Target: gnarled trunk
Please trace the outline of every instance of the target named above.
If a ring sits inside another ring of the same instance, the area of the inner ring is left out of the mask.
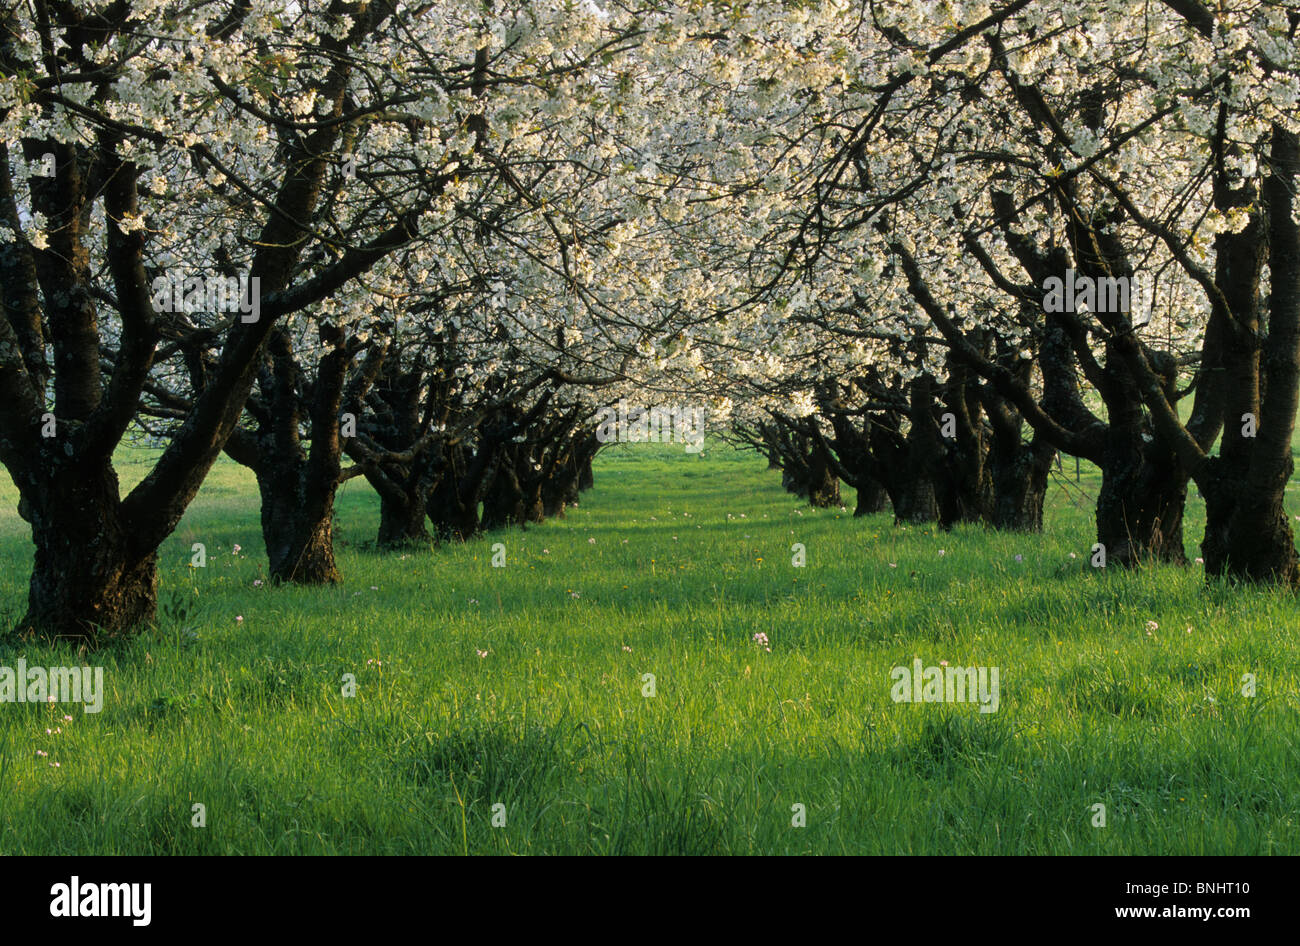
[[[1042,532],[1045,496],[1052,462],[1058,452],[1044,438],[1036,437],[1028,445],[1020,441],[1020,430],[1017,426],[1013,443],[995,434],[988,459],[993,494],[990,524],[994,529],[1027,532]]]
[[[1294,589],[1300,582],[1300,570],[1291,523],[1285,511],[1285,491],[1294,469],[1292,451],[1297,405],[1300,400],[1300,229],[1295,216],[1296,186],[1300,179],[1300,137],[1276,124],[1272,129],[1270,168],[1261,193],[1266,210],[1269,281],[1268,345],[1262,354],[1243,338],[1226,359],[1235,384],[1234,393],[1258,391],[1258,408],[1251,401],[1230,403],[1220,460],[1212,462],[1199,481],[1207,503],[1207,528],[1202,548],[1208,575],[1225,575],[1254,582],[1277,583]],[[1245,303],[1238,306],[1238,325],[1243,321],[1256,338],[1259,320]],[[1254,437],[1232,430],[1245,411],[1256,415]],[[1254,282],[1238,279],[1236,288],[1254,288]]]
[[[1289,518],[1284,507],[1285,483],[1290,477],[1290,464],[1281,479],[1281,488],[1274,490],[1254,490],[1243,487],[1244,477],[1219,461],[1211,461],[1218,465],[1203,481],[1202,489],[1206,496],[1207,518],[1205,533],[1201,546],[1207,576],[1236,578],[1254,582],[1277,583],[1293,586],[1300,583],[1300,566]]]
[[[813,444],[808,465],[807,493],[810,504],[816,508],[829,508],[841,505],[839,482],[821,445]]]
[[[933,522],[937,521],[939,516],[939,506],[933,480],[925,474],[902,479],[891,496],[897,523],[909,523],[913,524]]]
[[[19,633],[59,639],[92,640],[101,633],[118,634],[154,619],[157,589],[157,550],[133,548],[130,531],[123,522],[117,477],[110,463],[104,462],[90,470],[87,463],[46,478],[26,491],[19,511],[30,523],[36,548],[30,581],[28,611],[18,625]]]
[[[380,515],[380,523],[377,538],[377,546],[382,549],[398,548],[410,544],[428,543],[430,537],[424,523],[426,514],[424,504],[416,497],[409,498],[385,495],[381,494]]]
[[[859,475],[857,487],[857,501],[854,513],[855,518],[870,514],[885,512],[889,507],[889,496],[884,486],[878,480],[866,475]]]
[[[298,464],[283,463],[272,467],[271,475],[258,477],[262,511],[262,529],[269,562],[269,575],[272,580],[308,585],[334,584],[343,580],[334,556],[332,528],[334,488],[318,483],[318,488],[329,494],[310,501],[299,486],[303,472],[288,469]]]
[[[1186,501],[1188,478],[1171,452],[1158,444],[1123,436],[1121,430],[1111,429],[1102,467],[1102,484],[1096,508],[1097,539],[1105,548],[1107,564],[1135,566],[1157,561],[1186,564],[1183,540],[1183,518]]]
[[[439,471],[436,475],[436,482],[430,492],[426,510],[437,541],[464,541],[482,532],[479,514],[479,480],[488,462],[483,456],[476,456],[467,463],[466,451],[458,445],[437,451],[434,462]]]

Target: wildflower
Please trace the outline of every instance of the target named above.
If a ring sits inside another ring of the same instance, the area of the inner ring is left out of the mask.
[[[244,620],[243,615],[237,615],[235,619],[237,624],[242,624]]]
[[[770,644],[767,635],[763,632],[756,632],[751,639],[768,652],[771,652]]]
[[[36,757],[47,757],[48,753],[42,750],[36,750]]]
[[[1153,620],[1148,620],[1145,625],[1147,632],[1150,633],[1154,631],[1159,629],[1158,623]]]
[[[234,544],[232,548],[232,554],[237,555],[239,554],[242,548],[239,544]]]
[[[1203,565],[1204,561],[1202,557],[1196,557],[1195,559],[1195,563],[1199,565]]]
[[[938,556],[942,557],[946,555],[946,551],[943,549],[939,549],[938,552]]]
[[[569,596],[573,599],[578,599],[580,596],[580,592],[576,591],[571,591]]]
[[[596,544],[596,540],[593,536],[588,538],[588,543],[591,544]]]
[[[632,652],[632,648],[626,645],[622,645],[622,650],[625,652],[630,653]]]
[[[1023,561],[1023,557],[1021,554],[1017,554],[1014,556],[1014,560],[1018,563]]]
[[[475,652],[479,658],[486,658],[490,652],[487,650],[480,650],[476,648]]]
[[[261,579],[255,579],[253,583],[253,587],[258,587],[262,586],[263,582]]]
[[[944,660],[940,660],[939,665],[945,667],[949,665],[948,661]]]

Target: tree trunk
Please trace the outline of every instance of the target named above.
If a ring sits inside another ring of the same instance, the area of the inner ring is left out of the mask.
[[[580,473],[576,459],[571,453],[565,460],[554,465],[549,476],[541,485],[542,507],[542,515],[547,518],[563,518],[566,504],[576,500],[578,493],[578,480]]]
[[[813,443],[808,463],[808,496],[810,504],[815,508],[829,508],[841,505],[839,482],[823,449],[819,444]]]
[[[909,391],[911,426],[904,438],[885,438],[882,442],[892,441],[892,459],[886,461],[897,465],[891,471],[893,482],[891,493],[897,523],[920,523],[937,522],[940,517],[940,493],[935,481],[935,471],[939,470],[944,455],[938,428],[930,414],[934,399],[934,380],[927,375],[912,381]]]
[[[1098,542],[1105,546],[1107,565],[1137,566],[1157,561],[1186,564],[1182,530],[1188,478],[1171,452],[1161,448],[1159,440],[1148,443],[1140,438],[1127,437],[1117,423],[1112,423],[1102,466],[1102,485],[1098,498],[1096,514]]]
[[[430,537],[424,523],[426,512],[423,504],[416,499],[399,498],[381,495],[380,512],[381,516],[377,540],[377,546],[382,549],[398,548],[411,544],[427,543]]]
[[[988,523],[992,520],[993,488],[988,462],[992,432],[984,417],[977,380],[967,366],[951,356],[948,360],[948,379],[941,389],[938,447],[934,472],[939,503],[941,528],[949,529],[956,523]],[[930,422],[923,412],[928,406],[922,401],[913,405],[913,424]]]
[[[482,527],[486,532],[522,523],[525,519],[525,508],[524,493],[516,471],[518,461],[516,450],[503,447],[503,455],[497,465],[495,474],[487,485],[483,498]]]
[[[342,580],[333,551],[332,526],[335,499],[340,475],[341,445],[339,433],[339,409],[349,365],[353,355],[342,332],[328,323],[319,326],[321,341],[330,347],[319,359],[307,403],[311,434],[310,449],[305,449],[299,435],[303,412],[305,384],[286,329],[278,328],[268,340],[268,358],[258,382],[263,405],[252,457],[242,434],[233,435],[226,451],[239,462],[249,463],[255,472],[261,497],[261,521],[271,580],[309,585],[336,584]]]
[[[110,463],[104,461],[92,473],[85,463],[43,480],[26,494],[19,510],[31,525],[36,550],[30,582],[28,611],[18,626],[19,633],[59,639],[92,640],[102,633],[114,635],[154,619],[157,587],[156,549],[140,550],[132,547],[130,531],[123,522],[117,477]]]
[[[477,456],[467,463],[464,447],[457,445],[437,451],[432,460],[439,471],[429,478],[437,480],[430,492],[426,508],[437,541],[464,541],[482,532],[478,509],[477,480],[487,463],[485,457]]]
[[[335,560],[332,538],[333,490],[329,490],[328,503],[321,509],[317,503],[305,502],[299,484],[303,473],[286,469],[297,464],[284,463],[273,467],[272,475],[258,478],[261,495],[263,536],[269,561],[269,576],[273,581],[312,585],[340,583],[342,577]]]
[[[910,523],[914,524],[936,522],[939,517],[939,506],[933,480],[929,476],[919,475],[904,479],[891,497],[895,513],[895,523]]]
[[[855,518],[870,514],[885,512],[889,507],[889,498],[887,492],[882,484],[874,478],[860,474],[858,479],[857,494],[857,501],[854,513]]]
[[[1024,532],[1042,532],[1045,497],[1051,464],[1057,452],[1043,437],[1035,437],[1028,445],[1020,441],[1020,428],[1016,428],[1013,443],[995,434],[988,459],[993,491],[993,499],[990,524],[994,529]]]
[[[1300,139],[1278,125],[1273,125],[1270,167],[1261,195],[1267,211],[1267,238],[1269,274],[1267,345],[1262,355],[1262,376],[1258,349],[1243,344],[1228,364],[1250,383],[1258,379],[1259,404],[1255,437],[1241,436],[1234,428],[1240,421],[1241,402],[1230,404],[1221,455],[1201,481],[1207,504],[1207,528],[1202,548],[1208,576],[1225,575],[1254,582],[1277,583],[1293,588],[1300,584],[1300,571],[1291,524],[1285,510],[1285,491],[1294,469],[1292,450],[1297,404],[1300,399],[1300,230],[1294,211],[1296,185],[1300,178]],[[1251,318],[1247,324],[1256,331],[1260,320]]]
[[[1285,483],[1290,475],[1290,469],[1281,479],[1282,489],[1268,491],[1244,490],[1242,474],[1220,460],[1212,460],[1212,473],[1202,479],[1207,511],[1206,529],[1201,546],[1207,577],[1230,577],[1256,582],[1271,582],[1293,585],[1300,583],[1300,567],[1289,519],[1283,506]]]

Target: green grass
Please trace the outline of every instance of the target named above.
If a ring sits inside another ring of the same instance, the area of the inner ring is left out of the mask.
[[[1043,536],[893,527],[889,517],[811,510],[787,494],[757,456],[710,447],[701,457],[644,445],[610,450],[597,459],[596,486],[565,519],[445,548],[376,555],[377,501],[361,481],[349,481],[339,497],[338,553],[346,584],[332,591],[253,586],[264,570],[255,487],[246,472],[223,459],[162,555],[160,626],[91,661],[105,666],[107,704],[97,716],[75,707],[0,704],[0,854],[609,853],[1293,853],[1300,848],[1297,601],[1287,594],[1205,586],[1199,566],[1128,573],[1086,567],[1093,534],[1091,503],[1056,483]],[[974,705],[893,704],[888,672],[914,659],[1000,668],[1000,711],[981,715]],[[0,609],[9,620],[22,613],[31,549],[7,479],[0,488]],[[0,666],[78,664],[70,649],[0,645]],[[127,452],[120,467],[125,485],[142,476],[148,454]],[[1189,506],[1188,551],[1195,556],[1204,512],[1196,499]],[[192,542],[207,544],[207,568],[188,568]],[[506,544],[507,567],[491,568],[493,542]],[[793,542],[807,546],[807,567],[791,567]],[[1257,696],[1241,696],[1242,674],[1257,675]],[[193,804],[206,805],[207,827],[191,827]],[[807,827],[791,827],[793,804],[806,806]],[[1107,806],[1107,827],[1091,826],[1095,803]],[[1096,495],[1096,473],[1087,469],[1078,490]],[[356,698],[339,693],[347,673],[356,675]],[[643,697],[643,674],[654,674],[657,695]],[[506,827],[493,828],[493,805],[504,805]],[[770,654],[751,640],[757,631],[771,639]]]

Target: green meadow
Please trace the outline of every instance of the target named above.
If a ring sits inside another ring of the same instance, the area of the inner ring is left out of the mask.
[[[563,519],[454,546],[376,553],[377,498],[359,478],[341,488],[336,537],[344,584],[323,591],[267,584],[255,486],[249,473],[223,458],[162,554],[157,626],[87,656],[66,648],[0,641],[0,666],[102,665],[105,703],[97,715],[72,704],[0,703],[0,854],[1280,854],[1300,851],[1300,609],[1292,595],[1206,584],[1199,565],[1129,572],[1089,567],[1096,473],[1054,475],[1043,535],[895,527],[889,514],[854,519],[852,490],[845,490],[846,510],[813,510],[785,492],[759,456],[715,445],[694,456],[674,446],[620,445],[597,457],[596,484]],[[922,663],[999,668],[999,709],[983,714],[976,703],[894,703],[890,668]],[[9,627],[23,612],[32,549],[11,482],[0,476],[0,617]],[[1186,534],[1189,557],[1197,556],[1204,511],[1193,489]],[[145,474],[148,452],[121,456],[124,489]],[[189,566],[194,542],[206,545],[206,567]],[[807,564],[793,567],[793,544],[802,543]]]

